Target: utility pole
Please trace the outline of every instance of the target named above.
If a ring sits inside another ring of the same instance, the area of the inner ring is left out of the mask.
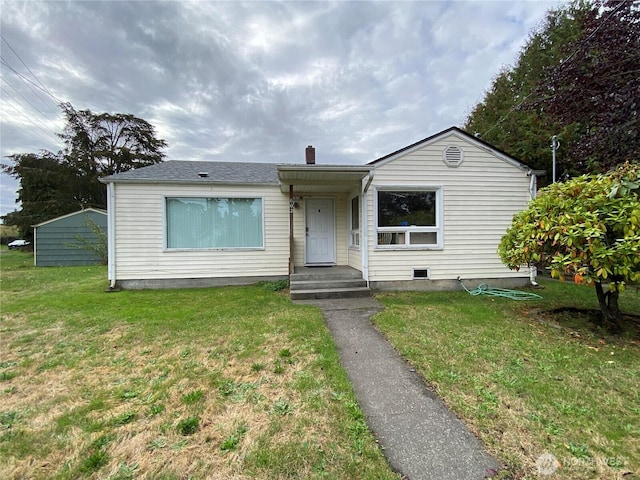
[[[556,181],[556,151],[560,144],[558,140],[557,135],[553,135],[551,149],[552,147],[552,182],[555,183]]]

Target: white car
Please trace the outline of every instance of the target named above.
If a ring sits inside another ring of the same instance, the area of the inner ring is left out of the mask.
[[[13,249],[23,247],[30,245],[30,242],[27,241],[22,239],[18,239],[11,242],[7,245],[9,249]]]

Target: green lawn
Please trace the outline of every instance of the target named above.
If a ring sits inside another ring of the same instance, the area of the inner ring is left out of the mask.
[[[398,349],[435,388],[448,404],[482,440],[489,450],[508,466],[501,476],[507,478],[600,479],[625,479],[640,478],[640,359],[640,326],[632,326],[622,337],[614,337],[596,328],[582,315],[572,312],[550,313],[562,307],[597,308],[597,299],[593,288],[545,280],[542,301],[524,302],[470,296],[464,292],[434,293],[393,293],[377,295],[386,308],[374,318],[374,322]],[[561,466],[553,476],[538,476],[536,461],[545,451],[554,454]],[[622,310],[631,313],[640,313],[640,293],[632,286],[621,297]]]
[[[0,254],[0,478],[108,479],[257,478],[399,478],[390,471],[365,424],[320,313],[315,308],[293,305],[285,294],[271,291],[272,283],[250,287],[105,293],[105,267],[34,268],[29,253],[2,250]],[[550,313],[560,307],[597,308],[593,289],[546,281],[542,301],[520,302],[454,293],[393,293],[377,295],[386,308],[373,321],[505,465],[501,478],[632,479],[640,467],[640,339],[637,328],[630,328],[621,338],[598,330],[575,312]],[[562,465],[553,476],[538,476],[535,462],[543,452],[552,452]],[[620,300],[623,310],[640,313],[640,293],[631,287]]]
[[[103,293],[107,285],[105,267],[34,268],[29,253],[1,250],[0,397],[0,478],[104,479],[295,478],[393,479],[398,477],[391,472],[364,421],[330,335],[316,308],[293,305],[285,294],[271,291],[272,285],[230,288]]]

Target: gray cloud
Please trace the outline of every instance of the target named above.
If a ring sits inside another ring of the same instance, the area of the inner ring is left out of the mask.
[[[147,2],[78,2],[2,1],[1,34],[45,86],[58,99],[71,102],[78,109],[130,113],[150,121],[169,144],[168,158],[237,161],[300,162],[306,145],[313,144],[318,148],[318,161],[328,163],[364,163],[455,124],[459,126],[502,66],[514,61],[530,30],[538,24],[552,3],[536,2]],[[62,148],[54,135],[64,127],[55,100],[34,87],[38,97],[6,66],[2,65],[1,154]],[[2,175],[0,215],[14,208],[16,181]],[[34,79],[3,40],[2,60],[35,83]],[[35,106],[20,98],[18,91]]]

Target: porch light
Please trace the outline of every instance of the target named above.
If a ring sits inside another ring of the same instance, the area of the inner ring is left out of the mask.
[[[291,212],[294,208],[298,208],[299,207],[299,203],[301,199],[301,197],[297,195],[293,195],[295,196],[290,197],[290,208]]]

